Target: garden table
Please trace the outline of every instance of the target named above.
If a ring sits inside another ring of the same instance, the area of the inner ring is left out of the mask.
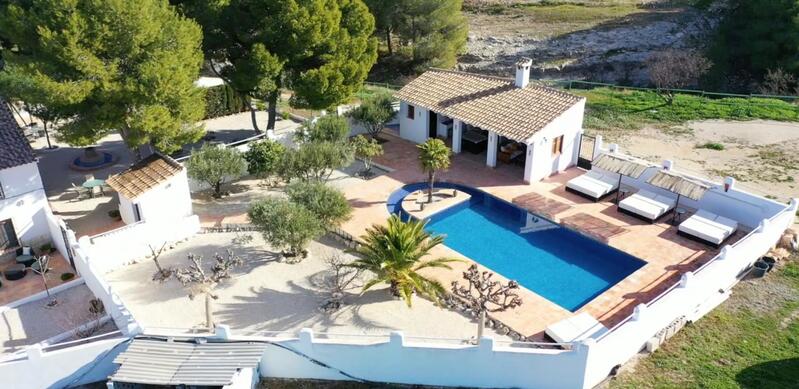
[[[103,187],[105,184],[105,180],[99,179],[89,179],[91,180],[86,180],[81,186],[89,190],[91,197],[94,197],[94,188],[98,187],[100,188],[100,192],[104,195]]]

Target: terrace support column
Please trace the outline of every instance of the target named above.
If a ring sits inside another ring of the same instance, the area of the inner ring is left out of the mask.
[[[534,152],[535,142],[531,142],[526,145],[525,167],[524,172],[524,182],[530,185],[533,181],[533,177],[532,179],[533,174]]]
[[[487,156],[486,162],[487,166],[492,167],[492,168],[496,167],[497,158],[498,140],[498,135],[492,131],[488,131],[488,135]]]
[[[462,143],[463,123],[461,120],[455,119],[453,121],[453,132],[452,147],[453,153],[458,154],[462,151]]]

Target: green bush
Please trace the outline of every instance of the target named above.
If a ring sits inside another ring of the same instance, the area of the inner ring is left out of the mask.
[[[244,155],[244,159],[247,161],[249,173],[264,178],[268,178],[278,173],[280,164],[286,153],[286,147],[277,141],[271,140],[263,140],[251,144],[249,149]]]
[[[60,279],[65,282],[70,280],[74,278],[75,276],[75,274],[73,273],[67,272],[60,274]]]
[[[205,119],[207,119],[239,113],[247,110],[248,106],[247,100],[227,85],[227,84],[211,87],[206,89],[205,102],[206,102]]]
[[[193,152],[190,158],[186,161],[187,174],[190,178],[207,183],[213,190],[213,194],[216,199],[222,197],[222,185],[229,180],[234,180],[242,176],[247,170],[247,163],[244,159],[239,151],[234,148],[229,148],[215,145],[205,144],[201,149]]]
[[[723,144],[715,142],[706,142],[708,143],[701,144],[696,146],[696,148],[714,150],[721,151],[725,149],[725,147]]]
[[[324,232],[323,225],[313,212],[298,204],[293,203],[286,199],[275,197],[268,197],[253,203],[248,212],[249,218],[262,234],[265,240],[270,244],[276,247],[287,247],[288,251],[284,255],[291,256],[304,255],[305,249],[310,241],[321,236]]]
[[[278,175],[286,182],[288,182],[295,178],[305,181],[313,180],[322,182],[327,180],[334,170],[348,166],[354,159],[354,148],[348,143],[320,142],[312,142],[303,144],[297,149],[288,151],[281,162]]]
[[[335,115],[326,115],[314,120],[308,120],[299,128],[295,134],[295,139],[299,142],[327,142],[342,143],[348,139],[350,132],[349,122],[343,117]]]
[[[343,222],[349,219],[352,209],[346,198],[342,192],[323,183],[319,182],[305,182],[299,181],[290,185],[286,188],[286,192],[292,202],[302,206],[310,211],[322,222],[325,227],[339,226]]]

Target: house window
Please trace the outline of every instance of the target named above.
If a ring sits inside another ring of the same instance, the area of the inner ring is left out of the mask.
[[[408,107],[407,112],[407,118],[413,120],[415,116],[415,108],[414,106],[409,104],[407,107]]]
[[[563,139],[564,137],[562,135],[553,139],[552,148],[552,155],[555,156],[559,156],[562,152],[563,143]]]

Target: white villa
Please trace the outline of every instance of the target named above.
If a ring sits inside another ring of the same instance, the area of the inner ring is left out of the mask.
[[[23,245],[37,247],[52,240],[47,216],[52,214],[44,190],[37,163],[32,149],[13,117],[6,103],[0,99],[0,255]]]
[[[454,153],[466,152],[485,155],[486,165],[497,168],[499,164],[518,164],[524,166],[524,182],[531,183],[559,172],[577,163],[585,102],[584,98],[538,84],[529,80],[531,60],[525,58],[517,63],[515,80],[456,71],[432,70],[424,73],[394,95],[401,100],[399,116],[400,137],[418,143],[437,137],[450,143]]]

